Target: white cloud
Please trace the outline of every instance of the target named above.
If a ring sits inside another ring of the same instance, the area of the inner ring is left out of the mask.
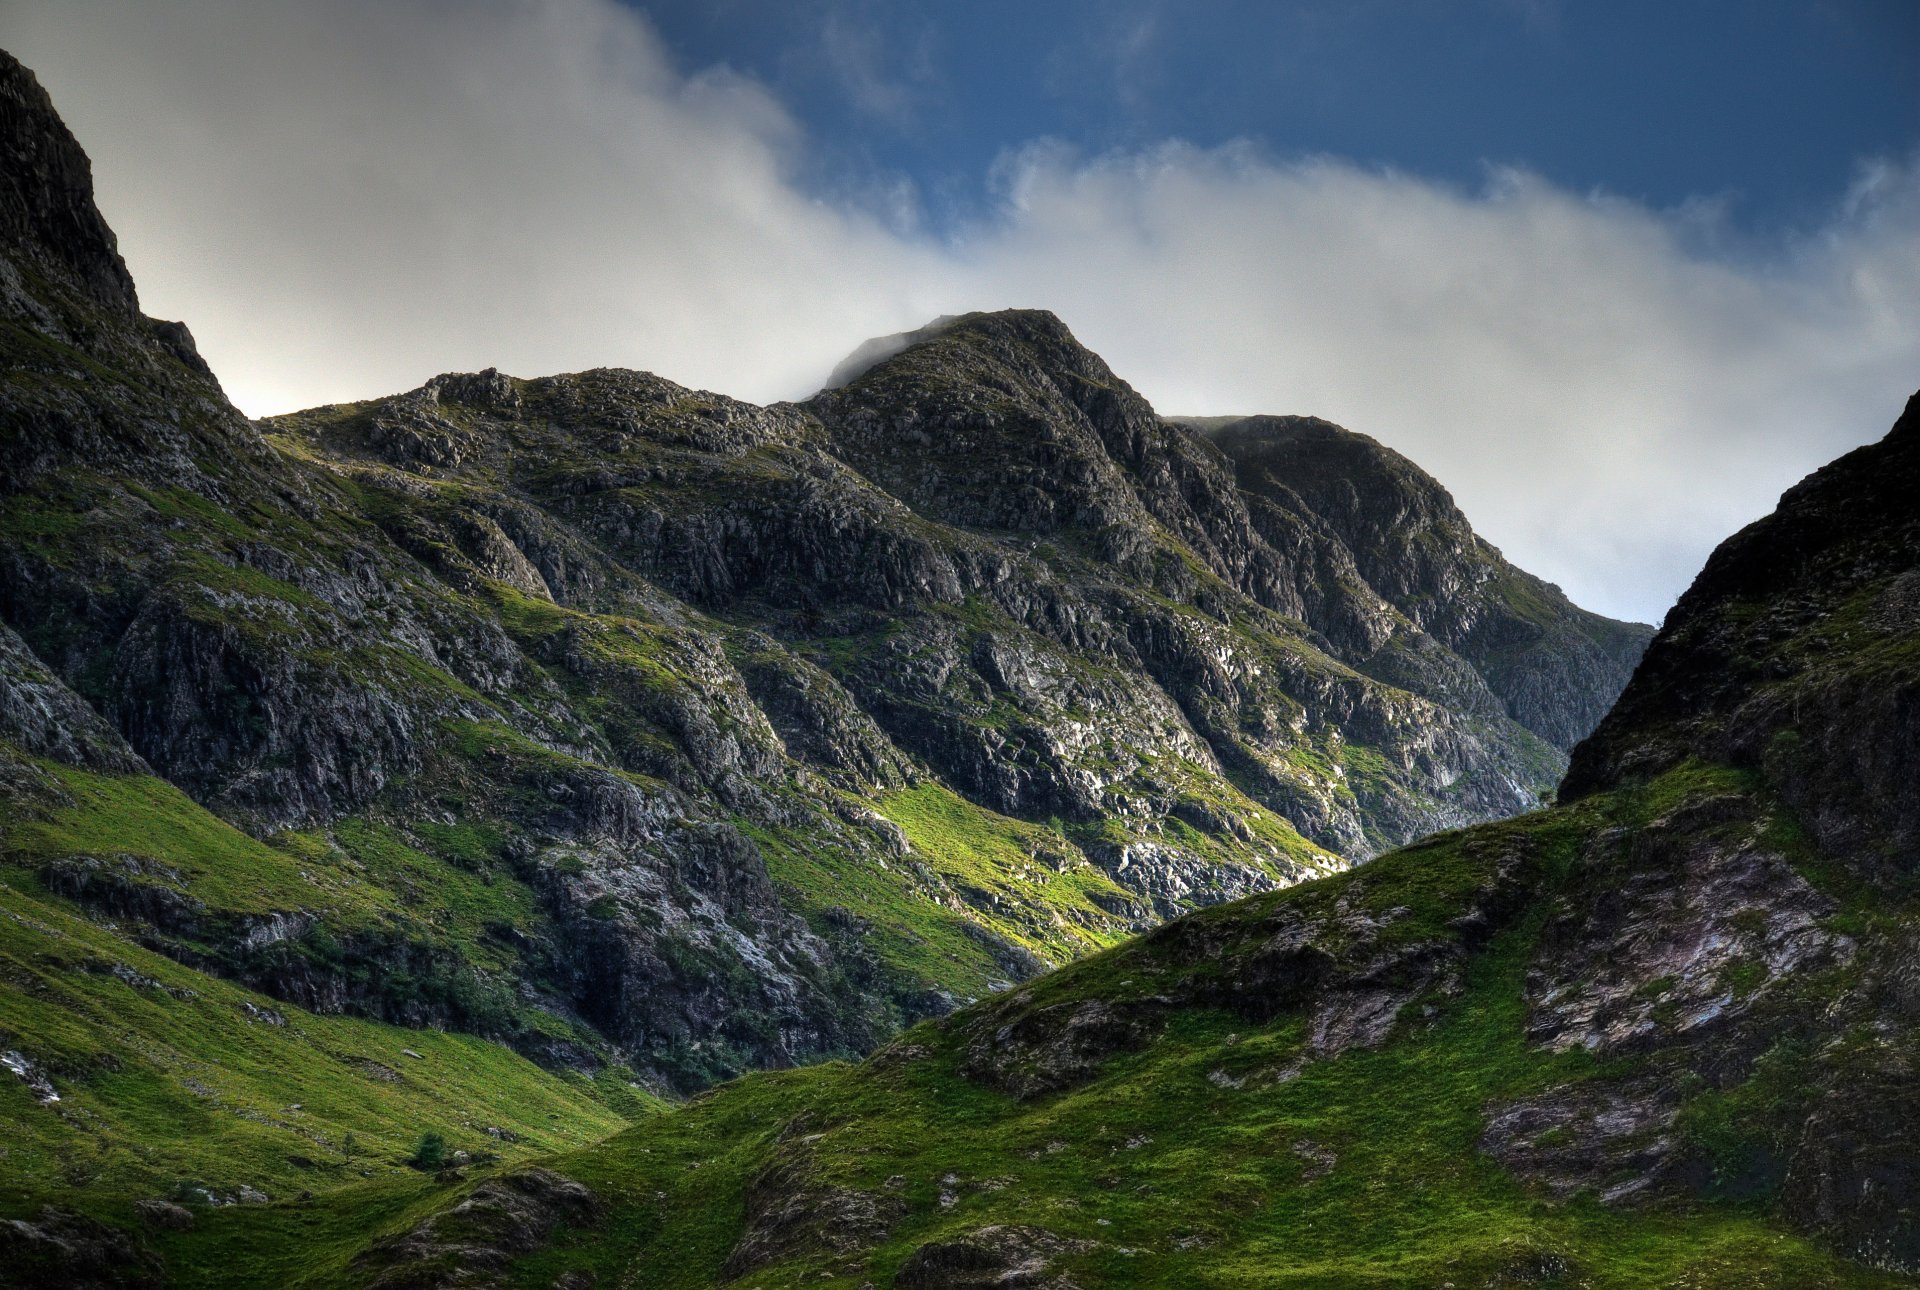
[[[640,19],[605,0],[198,0],[130,5],[101,0],[8,5],[0,38],[36,69],[94,160],[102,208],[117,231],[149,312],[186,318],[238,404],[255,413],[412,387],[437,370],[492,365],[527,374],[607,364],[650,366],[681,380],[761,397],[800,391],[877,317],[905,319],[925,309],[928,257],[863,216],[821,207],[790,187],[787,163],[801,140],[783,109],[755,84],[726,73],[681,77]]]
[[[617,363],[758,400],[802,394],[864,336],[910,328],[939,313],[1019,304],[1052,308],[1164,411],[1312,411],[1379,437],[1439,475],[1480,528],[1518,560],[1605,612],[1656,618],[1723,535],[1769,508],[1780,489],[1837,452],[1882,433],[1920,376],[1920,181],[1910,163],[1869,166],[1827,226],[1771,248],[1739,244],[1706,201],[1675,213],[1566,192],[1521,172],[1495,171],[1473,192],[1331,160],[1273,160],[1246,146],[1204,151],[1176,144],[1093,159],[1041,144],[1008,155],[1000,215],[945,243],[901,233],[908,195],[885,215],[815,201],[790,178],[807,144],[778,101],[737,75],[680,75],[642,20],[609,0],[190,0],[132,5],[101,0],[8,0],[0,41],[37,69],[84,144],[149,312],[187,319],[238,403],[256,413],[409,388],[436,371],[494,365],[524,375]]]
[[[984,271],[1063,312],[1087,341],[1167,411],[1308,411],[1373,434],[1439,475],[1481,529],[1523,563],[1607,611],[1656,617],[1722,536],[1769,509],[1780,489],[1846,448],[1882,433],[1920,377],[1920,185],[1911,171],[1875,173],[1841,221],[1767,259],[1729,262],[1689,254],[1701,230],[1624,202],[1574,197],[1524,173],[1496,172],[1476,194],[1324,160],[1277,166],[1244,149],[1203,152],[1172,145],[1144,155],[1080,163],[1045,149],[1013,167],[1011,218],[977,260]]]

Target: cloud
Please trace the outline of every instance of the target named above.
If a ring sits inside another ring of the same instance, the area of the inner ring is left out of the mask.
[[[969,308],[1050,307],[1166,412],[1310,411],[1374,435],[1437,474],[1488,537],[1595,609],[1656,619],[1726,533],[1769,509],[1781,489],[1837,452],[1882,433],[1920,377],[1920,178],[1910,160],[1871,164],[1824,225],[1763,247],[1736,237],[1706,200],[1672,212],[1557,188],[1521,171],[1495,170],[1472,192],[1332,159],[1275,159],[1246,144],[1204,151],[1176,143],[1094,158],[1043,142],[1012,151],[996,169],[1000,210],[942,239],[905,231],[911,195],[880,183],[896,210],[823,202],[795,181],[808,141],[766,89],[732,74],[677,72],[642,17],[608,0],[192,0],[132,5],[101,0],[8,0],[0,41],[37,69],[94,160],[102,198],[152,313],[187,319],[237,402],[256,414],[410,388],[436,371],[494,365],[523,375],[622,364],[756,400],[803,395],[858,341]]]
[[[871,12],[835,7],[821,16],[817,47],[802,54],[819,60],[821,72],[837,87],[843,98],[861,114],[900,133],[915,129],[931,84],[937,79],[931,54],[931,32],[924,26],[905,51],[893,49]]]
[[[683,77],[634,13],[603,0],[188,0],[160,5],[61,0],[8,4],[0,37],[37,70],[94,159],[102,209],[118,231],[148,311],[187,319],[238,404],[257,413],[411,387],[437,370],[492,365],[529,374],[607,364],[646,365],[685,381],[761,397],[800,391],[878,318],[910,318],[931,303],[928,256],[864,214],[826,208],[795,189],[789,176],[801,139],[786,111],[759,86],[725,72]]]
[[[1440,476],[1481,530],[1529,567],[1607,611],[1657,617],[1721,537],[1768,510],[1783,487],[1846,448],[1882,434],[1920,378],[1920,186],[1912,169],[1869,171],[1834,223],[1762,258],[1705,259],[1688,248],[1728,240],[1696,226],[1711,213],[1668,217],[1625,202],[1573,196],[1523,172],[1495,171],[1476,193],[1326,160],[1278,165],[1245,148],[1204,152],[1172,144],[1145,154],[1081,162],[1046,147],[1010,164],[1008,219],[977,263],[1005,288],[1062,311],[1084,339],[1168,412],[1310,411],[1375,435]]]

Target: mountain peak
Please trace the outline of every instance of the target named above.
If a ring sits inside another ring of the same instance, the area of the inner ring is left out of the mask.
[[[49,97],[33,73],[5,51],[0,51],[0,243],[25,250],[72,280],[102,304],[127,315],[138,311],[137,294],[114,237],[95,204],[91,166],[87,155],[57,114]]]
[[[939,316],[918,329],[872,338],[862,343],[835,367],[821,393],[843,388],[889,360],[914,347],[956,330],[981,335],[993,335],[1012,342],[1064,344],[1083,349],[1064,322],[1050,310],[1009,308],[1003,310]]]

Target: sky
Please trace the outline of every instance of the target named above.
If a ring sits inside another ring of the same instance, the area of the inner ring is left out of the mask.
[[[1026,0],[659,0],[0,0],[0,43],[36,70],[93,160],[99,197],[152,315],[186,320],[235,401],[253,415],[408,390],[438,372],[495,366],[523,377],[618,364],[756,401],[805,396],[860,340],[973,308],[1049,307],[1164,413],[1296,412],[1326,416],[1402,451],[1441,479],[1483,535],[1593,609],[1656,623],[1720,538],[1769,510],[1781,490],[1840,451],[1881,436],[1920,381],[1920,10],[1911,0]]]

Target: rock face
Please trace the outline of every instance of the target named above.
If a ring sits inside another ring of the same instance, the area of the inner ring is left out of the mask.
[[[0,237],[10,247],[75,280],[95,301],[119,314],[131,315],[138,309],[134,283],[118,253],[116,239],[94,205],[90,161],[59,119],[49,98],[35,78],[10,57],[0,69],[0,177]]]
[[[46,1206],[32,1219],[0,1219],[0,1282],[21,1286],[59,1285],[77,1290],[147,1290],[165,1285],[158,1257],[131,1236],[88,1217]]]
[[[1063,1277],[1047,1276],[1049,1267],[1058,1256],[1085,1247],[1087,1243],[1068,1240],[1042,1228],[1011,1225],[990,1225],[944,1240],[929,1242],[919,1247],[895,1275],[892,1285],[903,1288],[1028,1287],[1068,1290],[1074,1283]]]
[[[1561,793],[1572,799],[1663,770],[1691,757],[1755,769],[1791,803],[1824,850],[1876,880],[1913,872],[1920,847],[1920,742],[1914,737],[1920,704],[1920,509],[1920,401],[1911,401],[1887,438],[1842,458],[1785,493],[1777,511],[1724,542],[1674,610],[1614,711],[1576,751]]]
[[[457,1204],[426,1219],[406,1234],[382,1243],[358,1261],[364,1285],[389,1290],[502,1285],[513,1258],[542,1248],[559,1226],[592,1227],[604,1212],[600,1199],[579,1183],[546,1169],[537,1168],[482,1182]]]
[[[1529,1039],[1552,1049],[1573,1047],[1605,1056],[1655,1042],[1702,1039],[1734,1026],[1763,999],[1770,983],[1833,968],[1852,960],[1854,942],[1828,928],[1839,903],[1810,884],[1767,836],[1770,820],[1743,794],[1702,796],[1638,828],[1604,830],[1588,842],[1581,856],[1579,880],[1545,927],[1542,952],[1528,980]]]
[[[1518,579],[1384,449],[1351,464],[1362,495],[1393,500],[1349,514],[1322,496],[1335,470],[1302,457],[1300,506],[1281,517],[1277,463],[1252,474],[1196,432],[1164,421],[1049,313],[1022,311],[949,319],[868,349],[813,400],[762,408],[617,369],[521,381],[495,371],[443,374],[402,395],[248,423],[226,401],[183,326],[146,319],[91,196],[87,161],[29,72],[0,60],[0,361],[0,759],[10,816],[50,838],[121,836],[162,778],[210,814],[268,849],[207,862],[55,841],[16,856],[47,888],[170,955],[307,1008],[487,1034],[550,1066],[629,1065],[654,1085],[688,1091],[745,1069],[867,1051],[894,1030],[1184,911],[1329,872],[1432,829],[1519,812],[1551,787],[1576,716],[1544,721],[1475,642],[1507,639],[1481,575]],[[1587,638],[1549,626],[1516,672],[1538,677],[1564,645],[1572,672],[1591,672]],[[1459,558],[1429,569],[1418,553],[1445,547]]]
[[[1913,905],[1913,875],[1920,866],[1920,619],[1913,610],[1920,581],[1920,394],[1884,439],[1841,458],[1785,493],[1776,512],[1723,543],[1675,609],[1615,709],[1576,751],[1560,796],[1574,802],[1709,763],[1740,767],[1750,791],[1696,802],[1628,840],[1599,839],[1606,892],[1584,907],[1574,898],[1535,991],[1535,1025],[1548,1041],[1686,1053],[1718,1082],[1766,1077],[1794,1085],[1770,1107],[1775,1147],[1753,1166],[1749,1186],[1778,1188],[1781,1204],[1873,1264],[1910,1271],[1920,1266],[1920,1121],[1913,1114],[1920,1082],[1920,922]],[[1609,963],[1596,979],[1574,963]],[[1755,800],[1782,804],[1772,816]]]
[[[1473,707],[1489,694],[1494,707],[1558,748],[1567,749],[1591,732],[1624,686],[1652,634],[1651,629],[1604,618],[1574,606],[1558,588],[1514,567],[1476,533],[1438,482],[1405,458],[1373,440],[1316,418],[1256,416],[1208,426],[1206,434],[1232,461],[1262,534],[1314,576],[1290,580],[1307,591],[1293,612],[1322,631],[1352,665],[1454,707]]]

